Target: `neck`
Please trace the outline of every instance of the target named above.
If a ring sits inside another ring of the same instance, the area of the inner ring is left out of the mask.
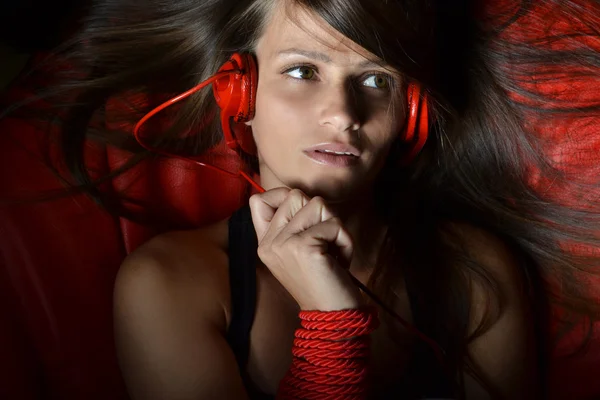
[[[343,225],[348,231],[353,239],[354,245],[354,252],[350,270],[352,274],[365,284],[374,268],[387,230],[386,224],[377,213],[374,205],[373,196],[371,191],[364,191],[365,195],[354,199],[350,202],[330,204],[332,210],[342,221]]]

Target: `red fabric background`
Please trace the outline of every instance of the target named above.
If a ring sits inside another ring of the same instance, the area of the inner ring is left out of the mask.
[[[0,208],[0,389],[0,399],[126,399],[126,394],[117,366],[112,335],[111,298],[114,278],[118,267],[127,253],[154,235],[167,229],[187,228],[222,219],[242,204],[245,183],[182,162],[164,161],[146,161],[115,181],[112,190],[127,190],[128,195],[144,202],[146,208],[159,224],[143,225],[110,216],[86,196],[79,195],[46,202]],[[0,196],[16,197],[64,187],[44,162],[50,138],[42,126],[22,118],[13,117],[0,120]],[[591,179],[599,176],[600,118],[596,115],[584,119],[555,115],[533,116],[527,121],[532,131],[548,139],[547,150],[556,162]],[[566,361],[556,358],[551,368],[550,393],[554,399],[583,399],[600,397],[600,382],[596,371],[600,370],[600,325],[587,355]],[[533,78],[550,72],[515,70],[515,77],[522,78],[522,87],[582,105],[600,100],[600,82],[598,78],[566,79],[561,85],[536,83]],[[555,9],[539,8],[504,32],[506,37],[516,41],[528,40],[550,32],[559,33],[588,28],[561,16]],[[122,164],[128,155],[116,149],[90,144],[86,148],[89,162],[98,173],[109,171]],[[235,157],[222,146],[214,152],[217,162],[233,170],[238,166]],[[552,187],[557,196],[567,201],[579,201],[581,194],[568,187]],[[554,46],[586,45],[600,50],[599,41],[586,39],[556,41]],[[513,2],[505,1],[487,9],[485,13],[500,15],[512,7]],[[567,352],[579,336],[574,332],[561,343],[556,355]],[[533,173],[532,181],[543,188],[551,184]],[[16,98],[27,96],[27,92],[14,88],[11,93]],[[107,107],[121,110],[125,105],[115,100]],[[600,16],[597,6],[590,6],[589,13]]]

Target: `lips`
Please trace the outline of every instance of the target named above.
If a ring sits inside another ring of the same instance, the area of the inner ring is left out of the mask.
[[[349,144],[339,143],[324,143],[311,147],[305,150],[305,152],[317,152],[333,154],[344,155],[348,155],[358,157],[360,157],[361,153],[357,148]]]
[[[337,167],[345,167],[355,165],[359,162],[361,153],[357,148],[349,144],[337,143],[323,143],[309,148],[304,151],[307,156],[319,164]]]

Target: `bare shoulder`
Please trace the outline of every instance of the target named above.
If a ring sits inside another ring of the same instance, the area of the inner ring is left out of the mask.
[[[502,285],[518,283],[523,283],[522,269],[515,252],[509,245],[496,235],[483,229],[469,224],[455,222],[447,225],[450,231],[459,241],[463,248],[472,260],[476,262],[483,272],[487,273]]]
[[[171,301],[180,301],[188,310],[193,309],[224,327],[225,323],[223,316],[227,313],[229,296],[227,244],[227,219],[210,226],[195,230],[170,232],[155,237],[130,254],[124,261],[118,273],[114,294],[125,293],[128,297],[135,296],[130,290],[146,290],[177,294]]]
[[[194,231],[169,233],[154,238],[127,257],[119,271],[114,288],[114,323],[115,341],[119,362],[131,399],[164,400],[201,398],[212,399],[222,398],[245,399],[245,393],[234,356],[225,338],[228,322],[229,298],[228,261],[226,249],[227,241],[227,220],[210,227]]]
[[[468,334],[471,338],[468,348],[469,359],[478,372],[476,377],[471,370],[464,375],[467,395],[467,399],[487,399],[491,398],[532,399],[538,398],[538,371],[532,306],[523,267],[514,251],[508,244],[492,233],[470,225],[456,223],[449,226],[451,234],[458,239],[469,258],[475,265],[461,266],[471,290]]]

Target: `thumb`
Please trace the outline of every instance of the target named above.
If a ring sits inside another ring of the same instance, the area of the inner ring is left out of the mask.
[[[260,194],[255,194],[249,198],[249,204],[253,223],[259,243],[261,241],[268,230],[270,224],[277,210],[285,200],[290,190],[289,188],[282,187],[280,188],[273,189]]]

